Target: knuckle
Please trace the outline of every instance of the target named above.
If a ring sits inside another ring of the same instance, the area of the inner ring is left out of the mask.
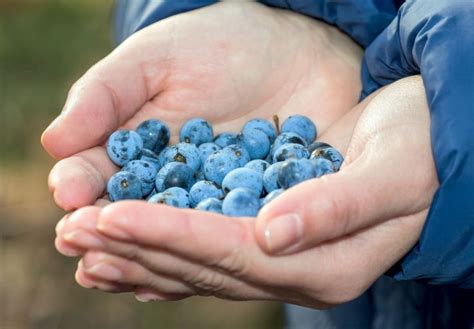
[[[248,273],[249,265],[246,257],[244,257],[241,251],[241,248],[235,248],[217,262],[214,266],[216,268],[232,275],[236,277],[245,277]]]
[[[215,294],[223,290],[225,286],[225,281],[224,275],[218,272],[211,270],[207,268],[201,268],[186,280],[188,282],[196,289],[197,294],[203,296],[207,296]]]
[[[139,263],[142,259],[140,251],[138,246],[134,244],[130,244],[125,248],[120,248],[122,249],[121,256],[131,261],[135,261]]]

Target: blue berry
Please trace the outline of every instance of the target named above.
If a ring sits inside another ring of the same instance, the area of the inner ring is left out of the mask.
[[[259,159],[258,159],[248,162],[245,166],[245,168],[248,168],[256,171],[261,173],[263,176],[263,174],[265,171],[270,165],[267,161]]]
[[[326,159],[322,157],[317,157],[311,160],[313,164],[315,172],[315,177],[320,177],[327,174],[334,173],[335,169],[334,165],[331,161]]]
[[[142,184],[142,189],[143,195],[147,195],[153,190],[155,183],[154,181],[158,171],[154,164],[147,161],[141,160],[132,160],[125,165],[122,169],[122,171],[127,171],[132,173],[136,175],[139,179]]]
[[[179,201],[174,195],[170,193],[166,193],[162,192],[163,193],[158,193],[154,195],[150,198],[148,200],[149,203],[155,203],[164,204],[175,207],[179,207]]]
[[[191,188],[189,194],[190,198],[191,206],[194,207],[203,200],[209,198],[214,198],[221,199],[225,196],[221,188],[217,186],[214,182],[205,180],[203,181],[199,181],[194,184]]]
[[[214,143],[223,148],[230,145],[235,144],[237,144],[239,142],[236,134],[234,133],[225,132],[218,134],[214,139]]]
[[[302,159],[302,158],[307,159],[310,155],[307,149],[303,145],[292,143],[286,143],[288,144],[284,144],[278,148],[275,152],[273,156],[273,162],[285,161],[286,160],[291,158]]]
[[[282,165],[278,171],[278,183],[282,188],[287,189],[295,185],[304,181],[315,177],[314,167],[312,161],[305,159],[291,159],[282,163]]]
[[[170,133],[169,129],[166,124],[159,120],[154,119],[150,119],[143,122],[137,127],[136,131],[141,137],[143,141],[143,147],[152,151],[158,153],[168,144],[170,137]]]
[[[142,160],[146,161],[152,164],[156,168],[157,172],[161,167],[160,161],[158,155],[157,156],[154,152],[144,148],[145,149],[142,149],[139,159]]]
[[[301,115],[292,115],[283,122],[281,126],[281,133],[290,132],[295,133],[299,135],[305,139],[306,143],[310,143],[316,138],[317,134],[317,130],[315,124],[308,117]]]
[[[250,156],[246,148],[239,144],[234,144],[232,145],[226,146],[226,147],[222,149],[226,152],[229,152],[231,157],[237,157],[239,161],[239,167],[242,167],[250,161]]]
[[[274,199],[284,192],[284,189],[276,189],[271,192],[264,198],[262,202],[261,201],[262,206],[266,205],[272,201]]]
[[[276,149],[282,145],[284,144],[291,143],[299,144],[304,146],[308,145],[307,144],[304,138],[297,134],[292,132],[283,132],[279,134],[275,140],[273,145],[272,146]]]
[[[340,167],[341,167],[344,160],[344,159],[341,153],[334,148],[332,147],[321,147],[323,148],[318,148],[314,150],[311,154],[310,159],[314,159],[320,157],[322,157],[326,159],[331,161],[334,165],[335,171],[339,171]]]
[[[265,190],[269,193],[281,187],[279,185],[278,182],[278,173],[280,168],[283,163],[284,162],[278,162],[269,166],[265,171],[263,177],[263,182]]]
[[[154,195],[158,193],[155,187],[148,195],[145,199],[148,200]]]
[[[212,127],[209,122],[201,118],[193,118],[184,123],[180,131],[180,142],[195,144],[197,147],[203,143],[212,142],[213,138],[213,131]]]
[[[207,211],[222,214],[222,200],[221,200],[214,198],[208,198],[199,202],[195,208],[197,210]]]
[[[239,134],[239,138],[242,144],[249,153],[251,159],[263,159],[267,155],[270,150],[271,145],[267,135],[262,130],[250,128],[246,128],[248,129],[243,130],[241,134]]]
[[[220,186],[226,174],[234,169],[240,167],[240,158],[236,155],[228,150],[224,148],[213,153],[209,156],[203,165],[203,171],[206,179],[212,181]]]
[[[178,204],[177,207],[182,208],[190,208],[190,205],[189,194],[185,189],[178,187],[172,187],[167,189],[161,194],[169,194],[173,196],[178,200]]]
[[[232,190],[240,187],[247,188],[255,192],[259,196],[261,195],[263,188],[263,175],[257,171],[247,168],[237,168],[228,173],[225,177],[222,183],[222,189],[227,193]]]
[[[167,162],[167,161],[165,157],[168,150],[170,146],[166,146],[158,155],[158,159],[160,164],[160,167],[163,167]]]
[[[332,147],[331,145],[324,142],[317,141],[307,146],[307,148],[310,153],[310,154],[315,150],[321,148]]]
[[[192,168],[185,164],[180,162],[170,162],[163,166],[156,176],[155,185],[157,191],[162,192],[167,189],[171,187],[180,187],[188,191],[195,182],[194,172]]]
[[[196,181],[206,180],[206,178],[203,171],[201,170],[200,170],[196,172],[195,175]]]
[[[200,153],[201,163],[204,163],[205,161],[209,156],[209,155],[218,150],[222,148],[218,145],[214,143],[210,142],[211,143],[205,143],[201,144],[198,148]]]
[[[273,162],[273,154],[274,150],[273,149],[273,145],[272,148],[271,148],[269,153],[265,159],[263,160],[269,163],[270,164],[274,163]]]
[[[141,199],[143,196],[142,185],[138,177],[134,174],[130,172],[122,171],[114,174],[109,180],[107,186],[107,190],[110,201],[116,201],[128,199]]]
[[[199,149],[193,144],[183,143],[178,143],[167,148],[164,155],[163,154],[163,159],[165,163],[172,162],[180,162],[186,164],[194,170],[198,171],[201,165],[201,161]]]
[[[278,135],[273,144],[271,148],[269,153],[270,161],[273,161],[273,156],[275,152],[278,148],[284,144],[292,143],[299,144],[305,146],[307,145],[304,139],[300,136],[294,133],[288,132],[284,133],[282,133]]]
[[[109,157],[114,164],[121,167],[130,161],[138,158],[143,147],[143,142],[139,134],[134,131],[128,130],[116,130],[109,138],[107,144],[107,152]]]
[[[243,132],[247,129],[257,129],[262,131],[266,134],[268,138],[271,143],[275,140],[277,133],[275,128],[271,122],[267,120],[258,118],[257,119],[253,119],[249,121],[243,126],[242,131]]]
[[[260,207],[260,202],[257,194],[253,191],[249,189],[245,188],[236,188],[227,194],[223,202],[222,207],[223,214],[228,216],[237,217],[248,216],[253,217],[257,215]]]

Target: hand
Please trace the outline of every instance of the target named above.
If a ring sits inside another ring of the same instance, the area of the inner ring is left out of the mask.
[[[409,97],[413,107],[420,110],[412,110],[403,104],[391,104],[379,96],[370,102],[355,127],[341,171],[336,174],[324,176],[320,179],[308,181],[290,190],[260,211],[256,225],[256,235],[260,245],[267,252],[273,254],[290,253],[308,249],[330,240],[340,238],[375,225],[398,217],[411,216],[428,211],[438,183],[429,141],[429,114],[426,110],[426,101],[420,88],[421,78],[411,78],[408,82],[396,83],[388,90],[383,92],[384,96],[400,103]],[[342,119],[332,127],[320,138],[325,141],[333,141],[337,145],[339,131],[352,131],[345,126],[347,120]],[[410,87],[419,88],[414,97]]]
[[[109,134],[120,127],[134,128],[141,122],[150,118],[162,119],[169,124],[174,142],[180,125],[190,117],[204,117],[213,123],[216,132],[227,131],[238,131],[247,120],[257,117],[270,118],[275,114],[283,118],[295,113],[305,114],[316,120],[320,133],[356,103],[361,89],[359,78],[361,51],[350,39],[335,29],[300,15],[251,3],[221,3],[161,21],[133,35],[108,56],[93,67],[72,87],[62,113],[42,135],[42,144],[51,155],[62,160],[52,170],[49,181],[56,203],[66,211],[92,204],[104,194],[105,182],[117,169],[107,158],[103,144]]]
[[[407,216],[394,218],[295,254],[269,257],[259,246],[254,233],[255,220],[251,218],[230,218],[215,214],[173,208],[158,204],[150,204],[139,201],[128,201],[108,205],[104,208],[86,207],[76,211],[58,223],[56,245],[59,251],[69,256],[82,255],[76,274],[77,282],[86,287],[115,292],[134,291],[139,300],[174,300],[193,295],[212,295],[222,298],[242,300],[258,299],[283,301],[317,308],[321,308],[355,299],[414,245],[423,226],[427,210],[422,209]],[[327,142],[343,141],[357,122],[357,126],[348,154],[359,153],[356,147],[368,143],[367,150],[383,143],[392,148],[392,138],[404,149],[403,155],[412,160],[414,152],[419,162],[413,161],[414,167],[424,166],[426,178],[435,175],[429,148],[429,118],[420,78],[397,82],[372,99],[368,99],[326,132]],[[290,195],[315,183],[311,180],[286,192]],[[377,163],[378,154],[362,156]],[[338,175],[343,175],[352,165],[346,165]],[[361,161],[354,156],[350,163]],[[404,163],[404,157],[394,160]],[[405,174],[419,173],[415,169]],[[358,116],[364,111],[358,123]]]

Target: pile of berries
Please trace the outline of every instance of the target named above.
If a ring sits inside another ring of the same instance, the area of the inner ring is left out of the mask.
[[[219,213],[230,216],[256,216],[260,208],[271,201],[285,190],[303,181],[338,171],[343,161],[342,155],[334,148],[326,143],[318,142],[313,143],[317,135],[317,128],[310,119],[301,115],[289,116],[277,129],[270,121],[263,119],[254,119],[247,122],[239,133],[224,132],[214,137],[212,126],[206,120],[199,118],[190,119],[182,126],[179,134],[180,143],[168,146],[170,135],[168,127],[160,120],[150,119],[140,124],[136,130],[118,130],[110,136],[107,145],[107,152],[110,158],[121,170],[112,176],[108,182],[107,189],[110,201],[115,201],[127,199],[145,199],[152,203],[160,203],[182,208],[192,208]]]

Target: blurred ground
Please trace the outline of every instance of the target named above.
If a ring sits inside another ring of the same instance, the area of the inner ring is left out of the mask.
[[[40,133],[61,109],[69,86],[91,65],[106,54],[112,47],[110,24],[111,1],[77,0],[0,0],[0,329],[59,328],[137,328],[282,328],[283,320],[280,305],[272,303],[229,302],[208,298],[197,298],[179,302],[140,304],[130,295],[108,295],[97,291],[80,288],[73,280],[76,260],[64,258],[53,247],[55,222],[63,215],[54,205],[47,190],[46,179],[53,162],[42,150],[39,144]]]

